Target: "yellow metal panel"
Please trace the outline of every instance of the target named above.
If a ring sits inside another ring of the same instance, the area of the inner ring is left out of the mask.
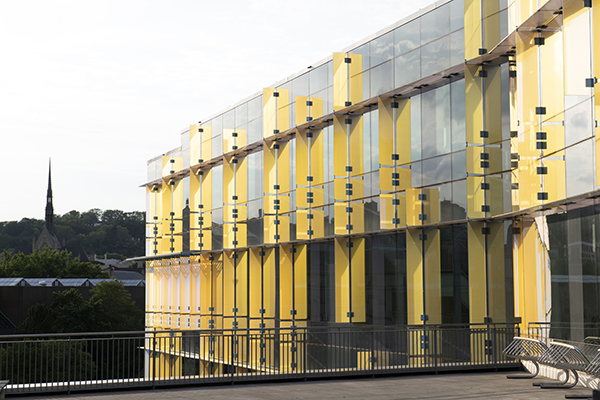
[[[338,238],[334,239],[335,247],[335,305],[336,313],[335,322],[348,322],[349,320],[347,314],[349,311],[349,267],[349,259],[347,243],[348,239]]]
[[[295,280],[295,301],[296,319],[307,319],[307,313],[308,301],[307,294],[308,290],[307,257],[307,245],[297,245],[296,247],[295,260],[295,266],[294,270],[295,274],[294,278]]]
[[[263,151],[263,174],[264,172],[263,181],[264,187],[263,189],[265,193],[275,193],[274,186],[276,182],[276,169],[275,167],[276,163],[275,150],[269,148],[266,142]],[[267,207],[264,212],[269,213],[274,211]],[[267,205],[265,203],[265,208]]]
[[[282,132],[290,128],[290,112],[289,107],[291,107],[290,102],[288,89],[278,89],[279,96],[277,99],[277,125],[276,129]]]
[[[277,111],[276,98],[273,96],[274,90],[273,88],[263,88],[263,137],[269,137],[273,135],[276,128]]]
[[[324,179],[323,170],[324,169],[323,148],[324,137],[322,130],[312,130],[313,136],[310,149],[311,155],[311,174],[314,184],[323,183]]]
[[[311,100],[313,104],[310,109],[311,116],[313,120],[319,118],[323,116],[323,99],[319,97],[311,97],[310,100]]]
[[[406,189],[406,226],[417,226],[422,224],[422,222],[419,218],[419,216],[422,212],[422,203],[419,199],[419,194],[421,194],[421,189]]]
[[[379,107],[378,106],[379,114],[379,163],[382,165],[393,165],[392,156],[394,149],[393,142],[394,144],[393,131],[394,125],[393,110],[390,105],[395,100],[392,98],[380,98],[378,99]],[[398,146],[401,147],[410,147],[408,146]],[[390,189],[381,189],[384,190],[392,190]]]
[[[264,318],[275,318],[276,296],[275,287],[276,289],[276,282],[275,278],[276,274],[276,265],[275,248],[262,248],[266,255],[264,256],[263,277],[264,281],[263,286],[263,297],[265,313],[264,314]]]
[[[544,154],[548,154],[556,152],[560,150],[564,147],[565,142],[564,125],[544,125],[543,129],[547,134],[547,148],[544,152]],[[564,113],[560,113],[558,117],[564,119]]]
[[[468,203],[467,218],[484,218],[486,213],[482,212],[482,207],[485,203],[484,191],[481,189],[481,185],[484,181],[483,177],[468,176],[467,179],[467,199]]]
[[[346,168],[349,165],[347,153],[348,140],[347,133],[347,126],[345,123],[346,115],[334,115],[334,165],[334,175],[339,176],[343,176],[347,175]]]
[[[426,199],[422,201],[424,214],[426,215],[426,219],[423,223],[436,223],[440,222],[440,208],[439,193],[439,189],[423,189],[423,193],[426,197]]]
[[[293,295],[294,291],[293,284],[293,258],[294,254],[291,251],[292,246],[280,246],[280,257],[279,274],[280,280],[279,284],[280,306],[280,318],[287,320],[292,318],[291,314],[291,310],[293,310],[293,302],[294,300]]]
[[[565,116],[561,114],[564,109],[564,91],[563,48],[563,35],[561,31],[553,32],[551,36],[545,37],[545,46],[540,46],[541,54],[541,63],[542,67],[541,80],[543,99],[543,106],[546,107],[546,114],[543,121],[563,121]]]
[[[223,261],[223,315],[227,317],[228,316],[233,316],[234,300],[234,292],[235,294],[234,286],[236,282],[234,271],[234,260],[231,256],[235,253],[232,251],[226,251],[222,253],[224,254]]]
[[[309,167],[308,163],[309,155],[309,138],[306,137],[306,131],[303,130],[298,132],[296,136],[296,185],[307,185],[308,183],[305,177],[309,176]],[[306,201],[299,196],[297,198],[297,202]],[[305,207],[305,206],[298,203],[298,207]]]
[[[308,234],[310,220],[308,218],[309,210],[298,209],[296,212],[297,221],[296,228],[296,233],[297,239],[301,240],[305,240],[310,238]]]
[[[478,75],[481,66],[467,64],[465,67],[465,80],[466,102],[466,139],[467,143],[482,144],[483,140],[481,137],[481,132],[483,129],[483,118],[482,87],[481,79]],[[480,0],[473,0],[473,2],[477,2]]]
[[[350,103],[355,104],[361,102],[363,99],[363,84],[362,65],[363,63],[361,54],[353,54],[349,53],[348,55],[352,61],[349,65],[350,73]]]
[[[362,116],[351,118],[352,122],[350,125],[350,166],[352,166],[351,176],[357,176],[363,174],[364,170],[363,153],[364,153],[363,134],[363,129]],[[336,152],[337,154],[337,147]]]
[[[441,302],[441,285],[440,234],[437,228],[425,230],[426,237],[425,244],[425,313],[428,317],[428,323],[438,324],[442,323]]]
[[[506,322],[507,313],[506,304],[506,284],[504,235],[504,222],[487,223],[490,230],[488,237],[487,255],[488,261],[488,273],[489,307],[490,311],[489,316],[492,317],[492,321],[497,323],[502,322]]]
[[[212,126],[202,126],[201,129],[203,130],[202,135],[202,144],[201,142],[202,150],[202,158],[205,162],[212,158],[212,146],[211,142],[212,134]]]
[[[313,215],[312,224],[313,238],[320,238],[325,236],[324,229],[324,220],[325,220],[323,208],[313,208],[311,211]]]
[[[586,87],[584,78],[591,76],[590,32],[588,8],[583,6],[583,2],[571,1],[573,2],[565,2],[563,13],[564,47],[564,82],[566,95],[573,95],[590,96],[590,89]]]
[[[539,102],[538,79],[538,47],[534,43],[535,34],[531,32],[527,32],[517,31],[517,79],[518,83],[517,90],[517,101],[520,106],[520,110],[519,119],[526,122],[537,121],[536,108],[540,106]]]
[[[351,268],[352,274],[351,278],[352,294],[352,309],[353,315],[352,322],[357,323],[362,323],[366,322],[366,307],[365,284],[365,238],[353,238],[352,241],[353,246],[351,249]]]
[[[381,191],[393,191],[397,190],[397,186],[392,186],[392,180],[393,180],[392,176],[395,172],[396,168],[390,168],[380,167],[379,172],[379,183]],[[381,149],[380,152],[381,154]]]
[[[489,136],[487,143],[500,143],[502,140],[502,92],[500,66],[486,66],[487,78],[485,78],[485,106],[487,111],[485,117],[486,126],[485,126]]]
[[[346,53],[333,53],[333,109],[336,111],[345,108],[345,102],[348,101],[348,67],[344,60],[346,57]]]
[[[394,194],[380,194],[380,225],[381,229],[393,229],[397,226],[393,222],[393,218],[398,218],[399,220],[398,227],[402,227],[406,226],[406,193],[400,193],[396,195],[399,205],[393,205]]]
[[[479,222],[468,222],[468,253],[469,275],[469,310],[471,323],[482,323],[487,315],[486,273],[485,270],[485,238],[482,233],[483,223]]]
[[[423,260],[422,243],[420,237],[422,230],[406,230],[406,237],[407,259],[407,320],[408,325],[422,324],[421,315],[424,315],[423,293],[424,289],[423,274]]]
[[[247,301],[249,289],[248,262],[249,258],[248,251],[237,251],[238,261],[236,273],[237,285],[236,284],[237,297],[236,306],[238,309],[238,316],[248,316],[248,303]],[[242,327],[240,321],[238,321],[238,327]]]
[[[481,47],[481,0],[464,0],[464,7],[465,12],[464,21],[465,43],[465,59],[471,59],[479,56],[479,50]]]
[[[495,1],[482,1],[484,16],[483,29],[484,27],[483,47],[489,51],[495,47],[503,38],[500,37],[500,12],[499,2]]]
[[[566,198],[566,180],[565,161],[563,157],[562,159],[546,159],[542,162],[547,169],[548,173],[543,176],[544,187],[544,191],[548,193],[548,202],[552,202]],[[554,155],[559,157],[564,155],[564,152],[560,152]]]
[[[541,166],[539,161],[534,159],[528,159],[524,160],[522,159],[519,163],[519,186],[520,208],[526,208],[533,207],[542,203],[537,198],[537,193],[541,191],[541,182],[540,175],[537,175],[537,167]]]
[[[593,57],[593,68],[594,66],[593,75],[596,77],[600,77],[600,0],[593,0],[592,15],[593,20],[592,25]],[[600,84],[596,84],[594,88],[595,108],[595,114],[596,116],[600,115]],[[596,143],[596,153],[597,171],[600,172],[600,150],[599,143]],[[600,173],[596,173],[598,185],[600,185]],[[596,127],[596,138],[598,138],[598,130]]]
[[[295,96],[295,107],[296,119],[295,124],[296,126],[304,124],[307,122],[307,118],[309,115],[309,106],[307,105],[308,97],[306,96]]]
[[[189,165],[196,165],[201,157],[201,137],[202,133],[199,132],[199,125],[190,125],[190,152],[189,157],[190,155]]]
[[[538,275],[536,269],[538,262],[538,233],[534,221],[524,221],[522,230],[523,232],[523,237],[522,247],[518,250],[523,253],[523,263],[519,271],[523,276],[523,280],[525,289],[521,300],[523,304],[521,308],[523,310],[522,319],[524,326],[529,322],[533,322],[540,321],[539,315],[541,310],[538,307],[538,299],[543,294],[538,292],[538,279],[542,279]]]

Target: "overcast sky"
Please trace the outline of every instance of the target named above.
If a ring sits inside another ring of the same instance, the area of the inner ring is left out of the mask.
[[[57,215],[71,210],[86,211],[92,208],[132,211],[145,209],[145,191],[140,186],[146,182],[146,161],[179,145],[180,132],[191,124],[204,119],[282,79],[382,29],[430,4],[432,0],[381,0],[368,2],[353,0],[318,0],[286,1],[282,0],[210,1],[173,0],[167,1],[96,0],[24,0],[0,2],[0,110],[1,160],[0,221],[19,220],[25,217],[42,219],[45,211],[48,159],[52,158],[54,209]]]

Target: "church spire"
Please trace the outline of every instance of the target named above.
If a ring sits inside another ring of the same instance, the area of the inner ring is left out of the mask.
[[[51,174],[51,159],[49,159],[49,168],[48,183],[47,196],[46,209],[45,222],[47,229],[51,232],[53,232],[53,213],[54,215],[52,197]]]

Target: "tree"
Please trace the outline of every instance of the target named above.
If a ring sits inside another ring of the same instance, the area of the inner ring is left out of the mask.
[[[109,278],[108,273],[102,271],[101,266],[86,262],[81,262],[65,250],[59,252],[45,248],[42,250],[36,250],[33,254],[26,255],[22,253],[18,253],[13,256],[5,250],[0,258],[0,277],[47,278]]]
[[[90,301],[98,305],[98,320],[102,325],[101,329],[104,331],[126,331],[143,330],[144,326],[144,313],[136,307],[135,302],[131,300],[131,296],[120,281],[104,281],[92,289]]]

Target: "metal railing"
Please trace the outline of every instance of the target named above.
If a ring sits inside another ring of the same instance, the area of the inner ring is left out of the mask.
[[[371,327],[346,326],[342,327],[324,327],[218,330],[162,331],[0,336],[0,380],[10,380],[6,394],[41,392],[96,390],[104,388],[137,387],[155,388],[166,385],[323,377],[330,376],[371,375],[421,371],[426,372],[449,370],[514,368],[519,362],[505,357],[501,350],[519,333],[516,326],[503,324],[480,325],[446,325]]]

